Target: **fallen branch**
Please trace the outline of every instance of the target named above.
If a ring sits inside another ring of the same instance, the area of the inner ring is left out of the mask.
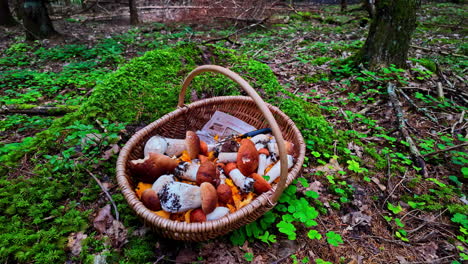
[[[419,108],[416,104],[403,90],[399,89],[397,91],[402,94],[405,99],[414,107],[417,111],[422,113],[432,121],[432,122],[437,123],[439,123],[438,122],[437,118],[436,118],[429,113],[428,112],[426,108]]]
[[[76,111],[80,106],[56,106],[52,107],[46,106],[39,106],[23,104],[15,105],[3,106],[0,110],[0,114],[4,115],[13,114],[39,115],[52,116],[59,116],[64,115],[68,113]]]
[[[451,53],[443,51],[439,51],[428,48],[423,47],[414,45],[410,45],[410,47],[421,50],[430,52],[439,53],[443,55],[447,55],[457,57],[468,58],[468,56],[461,54]]]
[[[445,148],[445,149],[438,150],[433,152],[422,155],[423,157],[432,156],[440,153],[463,147],[468,146],[468,142],[467,142],[457,145]]]
[[[111,203],[114,209],[115,213],[115,218],[118,222],[119,220],[119,215],[116,204],[115,203],[112,197],[106,189],[102,184],[101,182],[93,173],[86,169],[86,170],[91,177],[95,180],[102,190],[104,192]]]
[[[403,110],[400,105],[397,96],[395,92],[395,86],[393,83],[389,83],[388,86],[387,91],[389,95],[390,100],[396,113],[397,118],[399,123],[399,129],[403,136],[404,136],[405,140],[409,145],[410,150],[416,162],[416,165],[421,168],[421,173],[424,177],[428,177],[428,173],[426,167],[425,162],[423,158],[411,137],[406,127],[406,119],[405,121]]]
[[[215,42],[221,40],[225,40],[231,43],[231,44],[235,44],[237,45],[240,43],[232,42],[234,41],[230,40],[230,37],[236,35],[241,32],[261,24],[265,22],[268,18],[268,17],[254,23],[250,25],[237,30],[227,36],[216,38],[210,39],[203,42],[201,43],[204,44]]]

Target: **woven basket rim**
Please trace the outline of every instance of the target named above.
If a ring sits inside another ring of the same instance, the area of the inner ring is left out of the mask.
[[[229,101],[232,103],[235,101],[244,102],[254,102],[252,98],[245,96],[218,96],[197,101],[179,108],[171,112],[152,122],[134,134],[127,142],[120,152],[117,162],[117,180],[123,194],[129,205],[139,216],[152,225],[158,228],[169,228],[174,232],[192,233],[216,231],[225,227],[228,228],[229,223],[237,222],[248,214],[249,210],[254,210],[264,206],[271,208],[275,206],[269,199],[276,190],[277,184],[271,190],[258,196],[247,205],[233,213],[229,213],[228,215],[217,220],[202,222],[204,223],[189,223],[166,219],[157,215],[145,207],[136,194],[127,178],[126,169],[126,165],[130,151],[134,146],[140,142],[140,139],[147,135],[156,128],[162,125],[173,117],[184,113],[193,108],[201,107],[208,103],[223,103]],[[294,166],[288,171],[286,187],[290,185],[300,172],[305,156],[305,145],[304,140],[299,130],[291,119],[277,107],[265,102],[268,108],[276,114],[281,116],[292,128],[299,144],[298,148],[299,150]]]

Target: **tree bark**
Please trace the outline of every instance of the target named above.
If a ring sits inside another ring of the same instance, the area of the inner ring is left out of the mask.
[[[406,67],[406,62],[411,41],[412,34],[416,27],[416,12],[420,5],[420,0],[376,0],[376,15],[371,24],[366,42],[358,55],[358,61],[368,65],[371,70],[377,69],[381,67],[387,67],[393,64],[399,67]]]
[[[345,12],[347,9],[347,0],[341,0],[341,12]]]
[[[45,0],[24,0],[24,6],[23,23],[26,30],[26,40],[32,40],[48,38],[58,34],[53,27],[52,23],[48,14],[47,8],[45,4]]]
[[[130,21],[131,25],[135,25],[139,24],[139,20],[138,13],[136,5],[136,0],[129,0],[130,17]]]
[[[17,24],[11,13],[9,6],[8,0],[0,0],[0,26],[13,26]]]

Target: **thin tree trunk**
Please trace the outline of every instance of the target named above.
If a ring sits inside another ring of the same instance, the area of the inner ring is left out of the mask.
[[[135,25],[139,24],[138,12],[137,9],[136,4],[136,0],[129,0],[130,17],[130,21],[131,25]]]
[[[0,25],[3,26],[13,26],[17,24],[11,13],[9,6],[8,0],[0,0]]]
[[[345,12],[347,9],[347,0],[341,0],[341,12]]]
[[[367,63],[370,69],[376,69],[382,67],[386,67],[393,64],[399,67],[406,67],[406,62],[412,34],[416,27],[416,12],[420,4],[420,0],[378,0],[376,3],[376,15],[370,26],[369,34],[365,43],[358,56],[360,62]]]
[[[44,0],[24,0],[24,12],[23,23],[26,30],[26,40],[32,40],[48,38],[58,34],[53,27],[52,23],[48,14],[46,5]]]
[[[22,21],[24,16],[24,11],[23,7],[24,3],[24,0],[17,0],[15,1],[14,2],[14,9],[15,15],[18,21]]]

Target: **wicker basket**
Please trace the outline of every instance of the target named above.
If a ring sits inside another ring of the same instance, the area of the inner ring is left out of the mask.
[[[305,152],[305,146],[302,135],[291,119],[276,107],[264,102],[251,86],[237,74],[223,67],[212,65],[205,65],[197,68],[190,73],[184,81],[179,97],[178,109],[164,116],[140,130],[128,141],[121,151],[117,163],[117,176],[118,182],[129,205],[143,221],[155,231],[165,237],[177,240],[196,241],[204,241],[227,233],[255,220],[271,209],[276,203],[284,189],[295,179],[300,172],[303,163]],[[150,136],[159,135],[172,138],[184,138],[187,130],[200,130],[217,110],[230,114],[258,128],[270,127],[278,143],[280,160],[282,169],[279,183],[271,190],[259,196],[246,206],[237,211],[218,220],[201,223],[188,223],[169,220],[158,216],[144,206],[134,191],[136,182],[133,182],[128,169],[130,160],[143,158],[143,148]],[[224,96],[201,100],[188,105],[184,105],[186,89],[195,76],[204,72],[217,72],[225,75],[240,85],[250,97],[242,96]],[[297,154],[295,163],[288,174],[286,152],[284,139],[293,143]]]

